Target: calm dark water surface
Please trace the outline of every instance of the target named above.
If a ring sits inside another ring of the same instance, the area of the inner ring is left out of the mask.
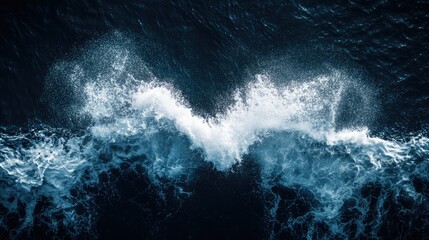
[[[429,14],[427,1],[329,1],[322,3],[311,1],[90,1],[20,1],[0,4],[0,239],[338,239],[427,239],[429,235],[429,138]]]

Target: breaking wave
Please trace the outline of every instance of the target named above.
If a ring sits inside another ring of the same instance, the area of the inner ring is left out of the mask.
[[[194,111],[177,88],[157,78],[145,68],[145,79],[138,79],[128,67],[136,63],[128,50],[108,47],[103,54],[96,72],[79,62],[66,67],[57,66],[59,73],[67,75],[67,82],[63,82],[62,89],[73,96],[61,113],[63,118],[84,119],[90,122],[86,129],[74,130],[39,124],[26,128],[3,128],[0,133],[0,161],[2,190],[0,196],[1,211],[12,213],[17,212],[17,231],[9,233],[12,238],[34,225],[34,221],[42,215],[50,218],[49,228],[55,233],[62,225],[76,237],[82,232],[93,232],[95,215],[91,207],[92,194],[79,194],[88,192],[88,187],[103,185],[103,174],[126,164],[132,169],[148,176],[151,182],[160,188],[167,182],[174,185],[179,198],[185,198],[193,192],[186,192],[186,182],[196,169],[208,163],[220,172],[230,172],[244,161],[255,161],[260,168],[261,186],[266,204],[266,217],[271,239],[285,232],[304,231],[309,239],[324,226],[326,236],[369,236],[382,228],[387,216],[384,211],[389,198],[398,203],[410,198],[414,204],[406,210],[412,214],[424,208],[427,198],[420,190],[413,179],[427,179],[429,139],[419,134],[407,140],[384,139],[371,135],[369,129],[362,124],[349,123],[344,127],[339,127],[344,118],[338,116],[351,111],[358,112],[360,117],[365,118],[372,114],[373,99],[367,89],[339,70],[304,80],[283,82],[271,78],[269,73],[258,74],[244,86],[236,90],[232,102],[227,109],[212,117],[203,117]],[[9,226],[10,215],[1,215],[0,222],[2,226]],[[40,200],[46,197],[52,204],[40,210]],[[58,83],[47,84],[47,92],[53,95]],[[350,105],[350,95],[358,96],[359,102]],[[350,220],[344,220],[344,214],[350,214]],[[376,203],[371,196],[375,194],[378,190]],[[58,101],[51,104],[59,109]]]

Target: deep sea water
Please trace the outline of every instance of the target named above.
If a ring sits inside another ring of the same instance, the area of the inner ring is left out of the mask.
[[[423,10],[428,4],[424,2],[375,1],[370,3],[353,1],[318,4],[305,1],[274,1],[241,3],[233,1],[204,2],[188,1],[134,1],[123,3],[105,1],[40,2],[4,4],[1,9],[0,98],[0,239],[356,239],[427,239],[429,232],[429,210],[428,65],[428,14]]]

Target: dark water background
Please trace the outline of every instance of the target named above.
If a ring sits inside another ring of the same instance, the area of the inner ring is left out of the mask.
[[[161,79],[167,79],[178,89],[195,112],[202,116],[213,116],[230,104],[230,96],[235,89],[244,85],[247,77],[266,70],[272,70],[282,76],[294,75],[281,69],[293,69],[296,74],[318,72],[334,67],[358,77],[363,84],[375,89],[376,111],[371,121],[365,123],[374,135],[405,138],[421,133],[426,136],[429,122],[429,2],[422,1],[300,1],[86,1],[20,1],[12,3],[0,3],[0,123],[5,132],[21,131],[17,128],[41,123],[81,131],[85,124],[56,116],[49,101],[44,101],[45,82],[57,61],[87,52],[83,47],[113,33],[123,36],[114,44],[132,45],[134,53],[144,60],[151,72]],[[35,194],[34,223],[31,228],[19,229],[26,214],[26,203],[17,201],[16,212],[11,212],[1,205],[0,238],[38,239],[63,238],[89,239],[96,236],[103,239],[288,239],[336,237],[361,238],[379,237],[386,239],[427,239],[429,232],[428,215],[429,182],[422,177],[411,180],[417,190],[426,197],[419,214],[402,212],[399,205],[385,203],[386,219],[376,231],[370,226],[360,235],[354,235],[352,226],[346,227],[346,235],[326,235],[328,227],[320,223],[310,236],[305,222],[290,229],[283,229],[266,221],[266,203],[273,200],[258,187],[262,181],[258,165],[249,160],[232,172],[218,172],[208,164],[200,167],[185,186],[185,192],[192,192],[192,197],[177,200],[174,183],[167,182],[162,186],[164,195],[160,196],[158,187],[154,187],[148,177],[126,163],[100,174],[101,183],[97,186],[88,186],[84,189],[71,189],[71,195],[78,199],[90,195],[92,200],[75,209],[83,215],[90,209],[96,209],[91,217],[91,227],[71,231],[66,225],[54,227],[50,226],[52,215],[43,214],[51,205],[49,198]],[[316,201],[307,191],[279,185],[270,189],[282,198],[276,221],[281,222],[311,210]],[[360,190],[374,207],[384,185],[372,182]],[[352,111],[342,117],[342,125],[348,127],[349,118],[356,118]],[[371,226],[373,216],[369,212],[362,225]],[[344,210],[343,218],[352,220],[355,213]]]

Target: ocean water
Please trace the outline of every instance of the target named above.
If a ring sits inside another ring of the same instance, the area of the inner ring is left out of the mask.
[[[307,1],[271,1],[261,2],[133,1],[121,3],[112,1],[15,2],[0,7],[0,80],[0,239],[427,239],[429,235],[429,114],[428,47],[429,37],[427,3],[398,1],[312,3]]]

